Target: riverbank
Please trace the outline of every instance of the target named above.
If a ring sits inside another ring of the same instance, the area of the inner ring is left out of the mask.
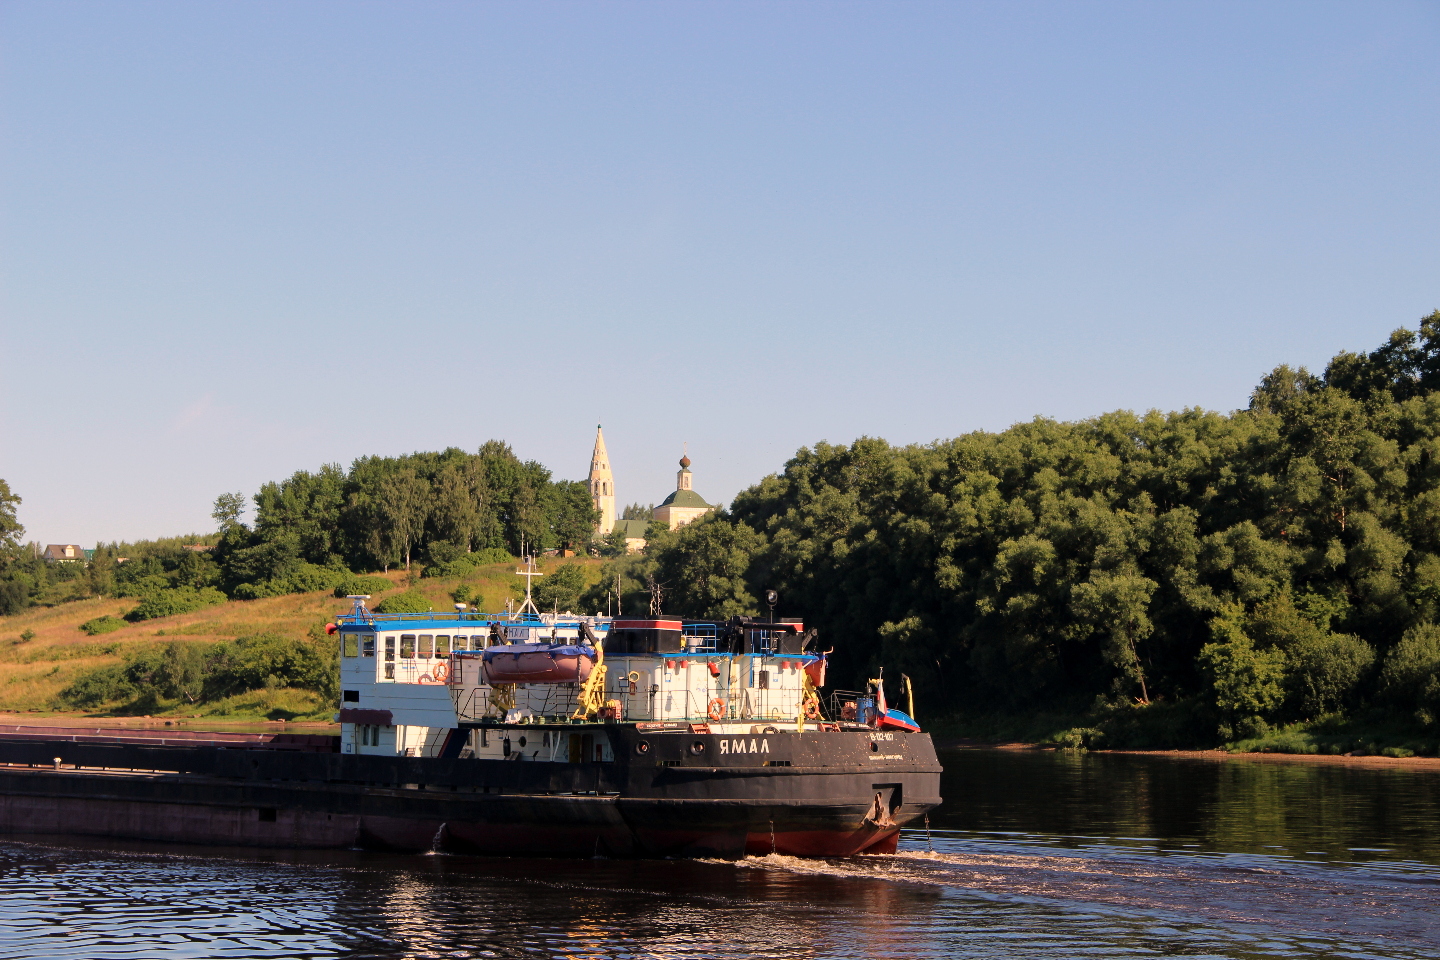
[[[1440,757],[1394,757],[1382,755],[1334,755],[1258,752],[1233,752],[1221,749],[1209,750],[1109,750],[1093,751],[1100,754],[1155,756],[1179,759],[1202,760],[1217,762],[1235,760],[1252,762],[1321,764],[1370,767],[1399,767],[1440,771]]]
[[[1440,771],[1440,757],[1396,757],[1379,754],[1339,755],[1295,753],[1233,751],[1222,748],[1204,750],[1122,750],[1088,750],[1084,752],[1106,755],[1130,755],[1219,762],[1234,760],[1239,761],[1282,763],[1303,763],[1374,767],[1399,767]],[[974,749],[1016,751],[1074,749],[1050,744],[1017,741],[991,742],[973,738],[957,737],[935,737],[935,743],[938,749]]]
[[[155,730],[176,729],[213,732],[288,732],[312,734],[339,734],[339,725],[334,722],[207,718],[81,716],[70,714],[21,714],[0,712],[0,732],[33,727],[61,727],[79,729],[136,729]]]
[[[955,745],[1018,746],[1187,755],[1252,755],[1321,757],[1341,761],[1348,758],[1379,757],[1394,760],[1440,757],[1440,726],[1372,706],[1348,715],[1333,714],[1314,720],[1272,725],[1257,720],[1243,726],[1243,735],[1218,722],[1202,703],[1194,700],[1137,707],[1128,705],[1068,713],[1003,714],[936,718],[925,725],[937,742]]]

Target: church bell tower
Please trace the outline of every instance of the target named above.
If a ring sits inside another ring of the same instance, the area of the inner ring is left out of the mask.
[[[597,432],[589,474],[589,485],[592,501],[600,514],[596,529],[597,535],[604,536],[614,530],[616,517],[613,477],[608,460],[608,456],[601,427],[597,424]]]

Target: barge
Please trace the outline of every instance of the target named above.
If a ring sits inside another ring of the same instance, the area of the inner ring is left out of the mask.
[[[931,740],[909,716],[890,706],[878,679],[864,691],[823,695],[825,660],[803,623],[583,617],[535,612],[376,615],[356,596],[352,610],[329,626],[340,659],[339,737],[0,730],[0,832],[94,836],[262,847],[439,850],[493,855],[737,857],[771,853],[818,856],[892,852],[901,827],[939,805],[939,766]]]

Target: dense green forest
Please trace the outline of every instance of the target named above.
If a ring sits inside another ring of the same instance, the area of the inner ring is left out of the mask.
[[[1282,366],[1265,376],[1242,412],[1116,413],[1068,424],[1044,419],[922,446],[895,447],[875,439],[803,449],[778,473],[741,493],[728,510],[654,539],[644,556],[612,560],[604,583],[620,582],[628,610],[642,610],[650,581],[659,585],[667,612],[709,616],[761,612],[756,597],[772,586],[782,598],[779,612],[820,626],[841,680],[856,683],[883,667],[913,676],[920,702],[933,714],[1087,713],[1106,727],[1082,733],[1095,740],[1184,744],[1264,735],[1280,725],[1303,721],[1339,726],[1358,716],[1433,735],[1440,708],[1440,341],[1439,311],[1368,354],[1340,353],[1320,376]]]
[[[520,461],[507,444],[490,440],[473,455],[458,449],[396,457],[364,457],[346,470],[335,464],[264,485],[253,498],[254,522],[246,524],[247,501],[242,493],[222,494],[214,505],[219,534],[133,543],[99,544],[89,564],[45,562],[19,542],[23,532],[15,511],[21,500],[0,480],[0,616],[35,603],[55,603],[92,596],[134,596],[140,601],[129,617],[143,619],[182,612],[233,599],[250,599],[311,590],[364,591],[367,585],[355,572],[423,564],[427,575],[453,574],[528,550],[588,549],[596,516],[585,483],[557,480],[540,463]]]

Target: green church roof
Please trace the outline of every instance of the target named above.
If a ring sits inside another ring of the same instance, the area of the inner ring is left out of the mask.
[[[708,508],[712,506],[692,490],[677,490],[672,493],[662,502],[661,506],[691,507],[698,508]]]
[[[615,521],[614,529],[622,532],[625,537],[636,539],[644,539],[651,521],[643,519],[621,519]]]

